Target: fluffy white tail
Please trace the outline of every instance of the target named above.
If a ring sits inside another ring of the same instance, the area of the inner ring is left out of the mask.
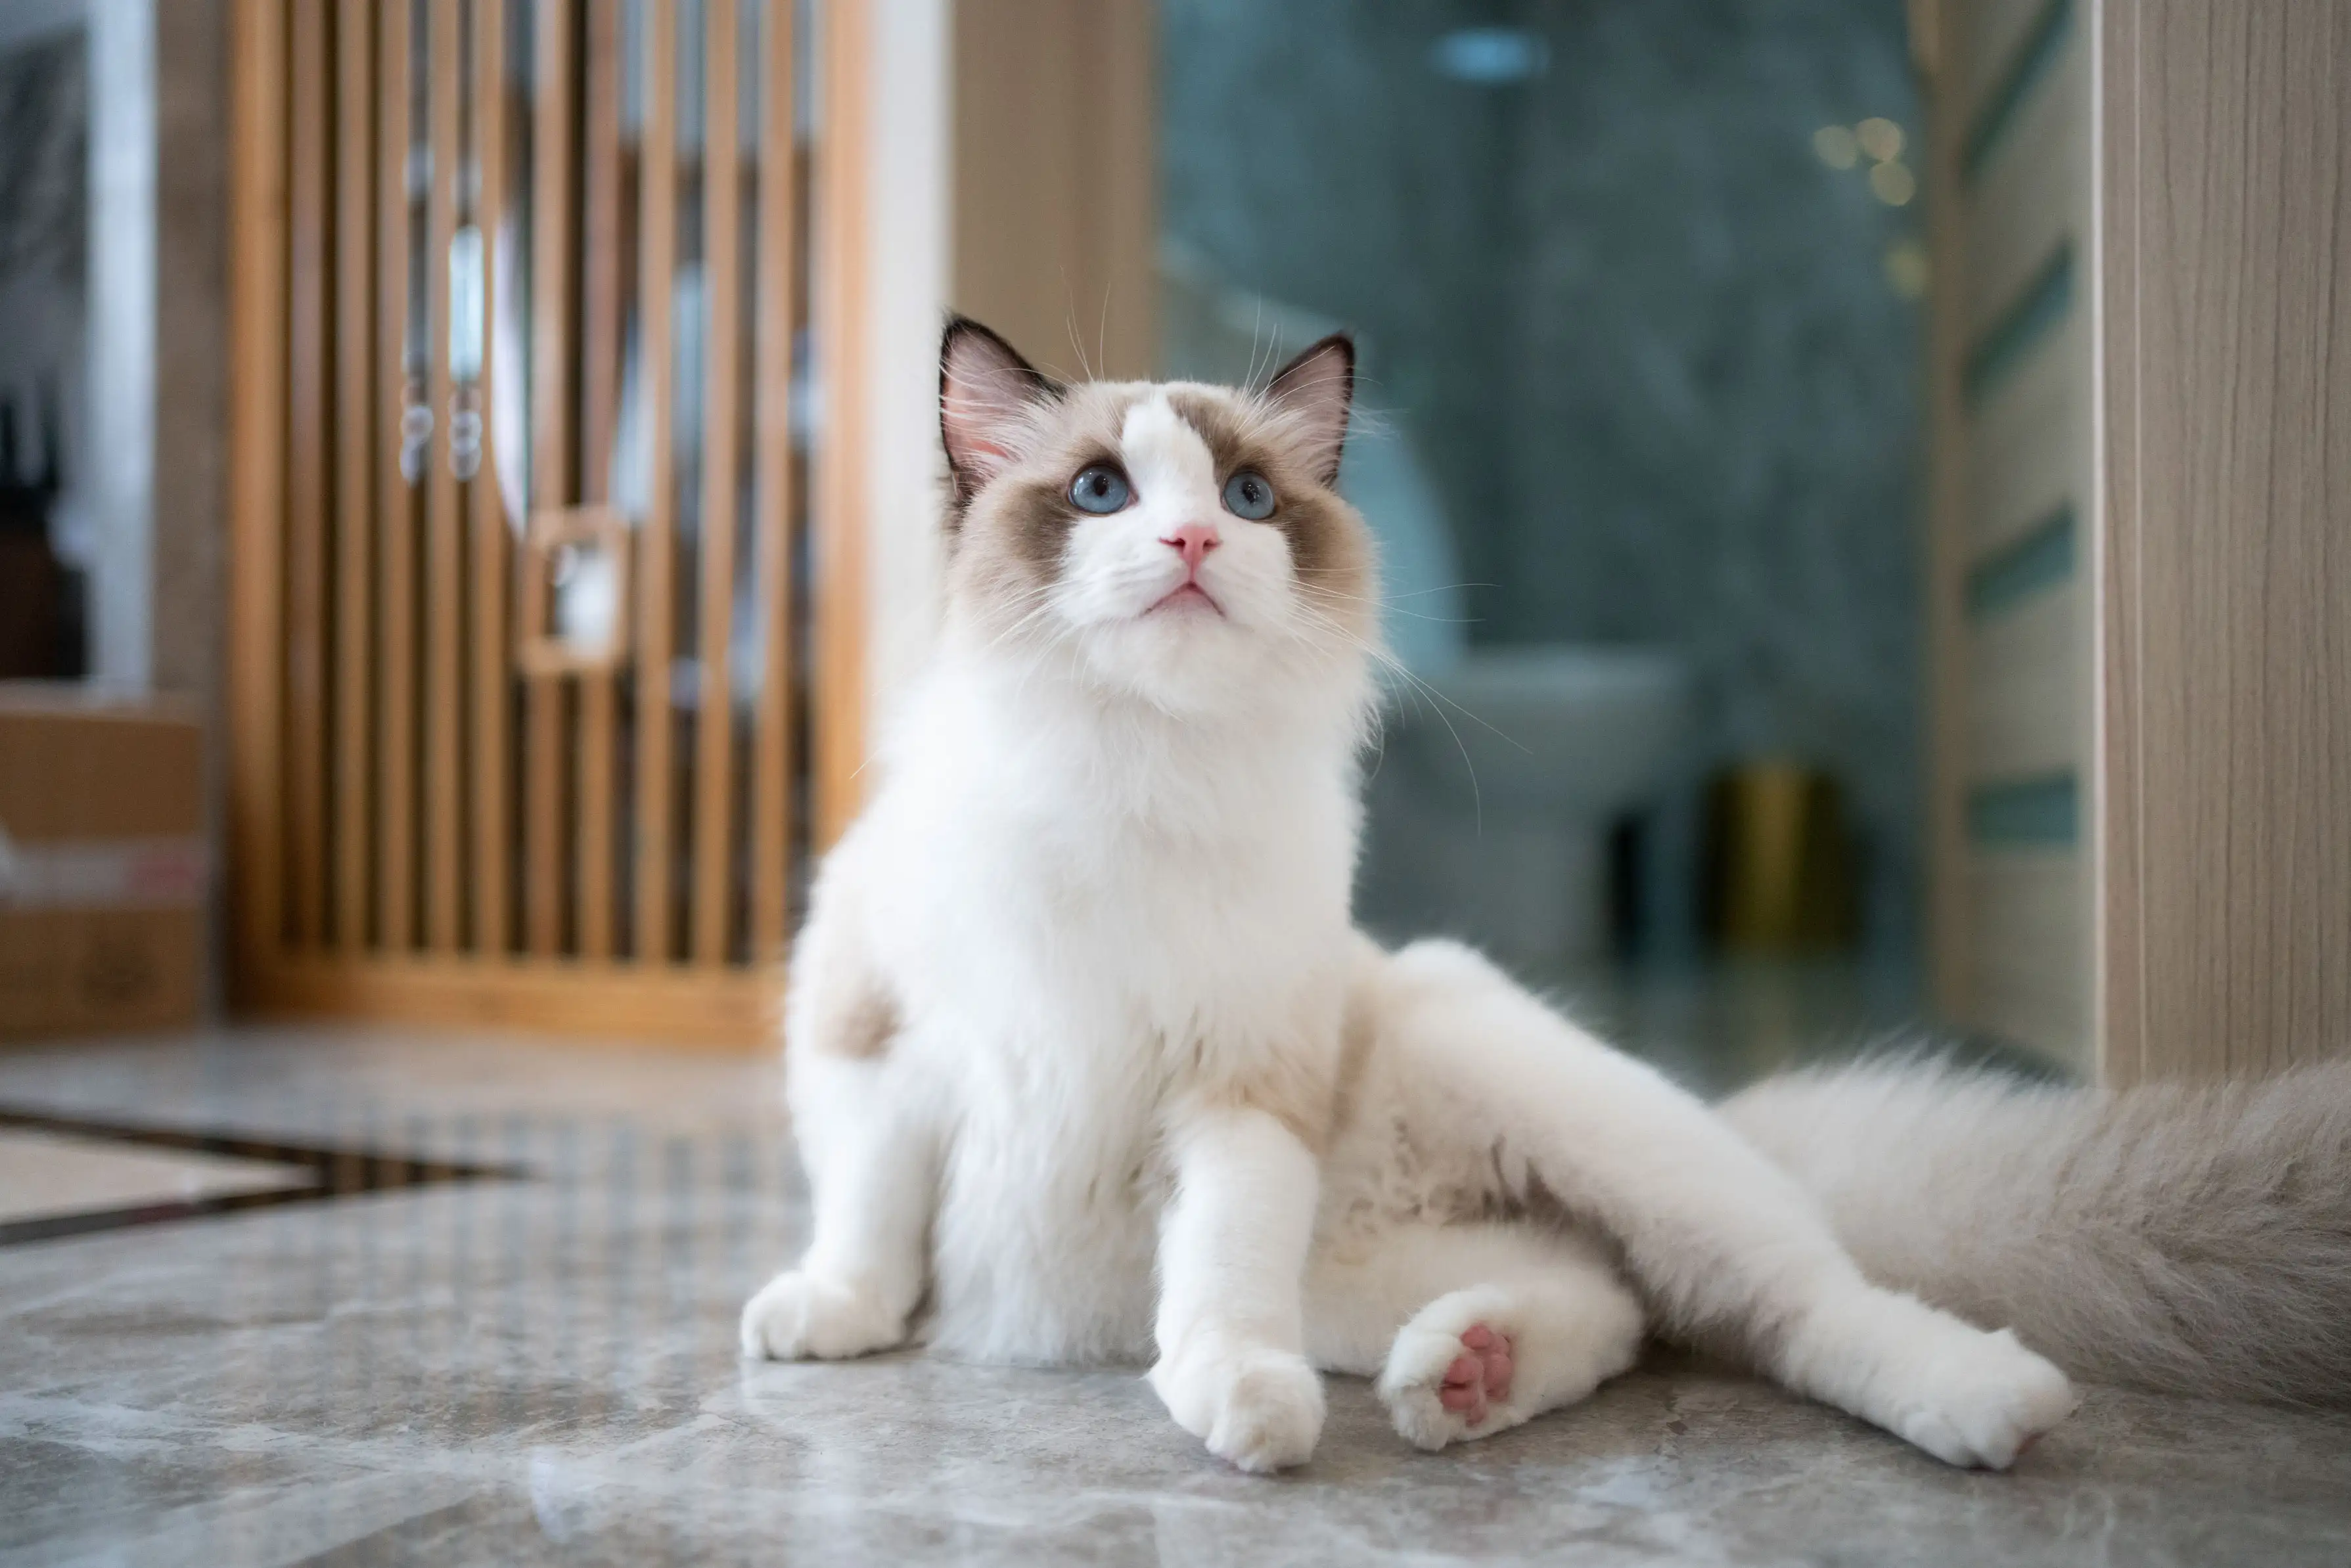
[[[1887,1061],[1768,1080],[1734,1097],[1722,1114],[1824,1202],[1838,1234],[1872,1276],[1988,1326],[2007,1326],[2072,1374],[2176,1392],[2314,1404],[2351,1405],[2351,1061],[2304,1070],[2259,1085],[2152,1086],[2119,1092],[2032,1085],[1925,1062]]]

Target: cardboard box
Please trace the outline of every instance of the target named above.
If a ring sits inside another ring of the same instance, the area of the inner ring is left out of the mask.
[[[0,1039],[182,1025],[195,1022],[204,991],[204,919],[209,871],[203,817],[202,730],[191,713],[167,705],[111,699],[64,686],[0,682]]]

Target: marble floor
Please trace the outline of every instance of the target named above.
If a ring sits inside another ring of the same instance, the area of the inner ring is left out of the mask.
[[[58,1217],[112,1215],[161,1204],[203,1204],[228,1197],[299,1189],[309,1185],[308,1173],[284,1164],[199,1152],[162,1151],[129,1146],[114,1139],[39,1127],[0,1127],[0,1227]]]
[[[733,1348],[737,1308],[803,1234],[806,1208],[765,1062],[352,1031],[257,1029],[0,1052],[0,1109],[32,1118],[200,1131],[249,1146],[395,1154],[414,1168],[485,1173],[329,1196],[239,1167],[243,1208],[0,1246],[0,1564],[967,1563],[1228,1564],[1572,1562],[1582,1563],[2341,1563],[2351,1561],[2351,1418],[2091,1391],[2084,1410],[2001,1477],[1950,1471],[1871,1429],[1740,1377],[1659,1355],[1581,1407],[1463,1450],[1422,1456],[1395,1438],[1365,1386],[1336,1382],[1322,1449],[1303,1471],[1269,1481],[1228,1471],[1170,1425],[1132,1371],[1042,1372],[952,1366],[913,1355],[828,1367],[743,1365]],[[0,1160],[0,1185],[26,1168],[21,1145]]]

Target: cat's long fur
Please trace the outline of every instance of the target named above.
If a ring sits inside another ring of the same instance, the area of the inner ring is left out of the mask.
[[[2351,1404],[2351,1061],[2305,1069],[2259,1084],[2152,1085],[2119,1092],[2029,1084],[1919,1060],[1889,1060],[1776,1078],[1751,1087],[1723,1106],[1725,1117],[1823,1201],[1840,1237],[1872,1275],[1979,1322],[2001,1322],[2076,1376],[2169,1391],[2316,1404]]]
[[[873,799],[824,864],[793,962],[786,1080],[815,1210],[810,1250],[745,1308],[746,1352],[780,1357],[854,1355],[921,1338],[946,1355],[1028,1362],[1142,1361],[1173,1417],[1221,1457],[1259,1471],[1305,1460],[1322,1424],[1320,1369],[1373,1376],[1400,1434],[1426,1448],[1488,1435],[1590,1394],[1656,1332],[1729,1347],[1787,1386],[1876,1422],[1951,1462],[2001,1467],[2074,1406],[2066,1378],[2005,1329],[2007,1300],[1923,1278],[1927,1300],[1865,1278],[1810,1191],[1803,1116],[1834,1117],[1844,1092],[1747,1101],[1734,1114],[1773,1147],[1793,1125],[1792,1175],[1689,1095],[1577,1029],[1465,948],[1432,941],[1387,953],[1353,930],[1349,910],[1377,594],[1367,531],[1332,489],[1352,395],[1353,349],[1343,338],[1314,345],[1259,391],[1134,383],[1055,385],[984,328],[956,322],[943,349],[942,418],[952,475],[946,605],[939,653],[881,746]],[[1846,1187],[1829,1180],[1830,1210],[1848,1219]],[[1929,1302],[1977,1309],[1987,1333]]]

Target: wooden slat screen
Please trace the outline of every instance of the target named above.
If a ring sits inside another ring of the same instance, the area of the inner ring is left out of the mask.
[[[744,1042],[765,1037],[807,856],[806,733],[824,731],[797,647],[822,599],[796,555],[809,533],[799,366],[808,362],[811,133],[804,109],[805,7],[785,0],[238,0],[235,823],[238,998],[252,1005]],[[621,519],[619,559],[567,525],[607,507]]]

